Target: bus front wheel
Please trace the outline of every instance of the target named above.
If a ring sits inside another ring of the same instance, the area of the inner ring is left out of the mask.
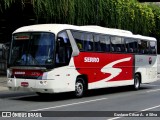
[[[140,76],[137,74],[135,74],[134,81],[134,85],[133,86],[135,90],[138,90],[140,87]]]
[[[84,78],[77,78],[75,85],[75,96],[79,98],[82,97],[83,97],[85,90],[85,83],[83,79]]]

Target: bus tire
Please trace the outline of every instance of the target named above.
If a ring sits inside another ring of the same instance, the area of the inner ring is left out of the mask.
[[[135,74],[134,79],[134,85],[133,86],[134,90],[139,90],[140,88],[140,82],[141,84],[140,80],[141,81],[139,74]]]
[[[78,98],[83,97],[83,96],[85,92],[85,83],[83,78],[77,78],[75,85],[75,96]]]

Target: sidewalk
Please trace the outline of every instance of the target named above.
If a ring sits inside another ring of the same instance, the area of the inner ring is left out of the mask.
[[[7,90],[9,89],[5,86],[7,86],[7,77],[4,75],[0,75],[0,91]]]

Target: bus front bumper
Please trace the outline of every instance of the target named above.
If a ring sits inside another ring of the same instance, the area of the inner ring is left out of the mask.
[[[66,92],[73,91],[73,89],[63,82],[59,80],[41,80],[25,79],[20,79],[8,78],[7,87],[8,85],[9,90],[14,91],[29,91],[33,92],[46,93],[55,93]]]

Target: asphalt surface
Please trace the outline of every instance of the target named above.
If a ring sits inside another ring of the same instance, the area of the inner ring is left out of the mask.
[[[159,120],[160,118],[156,116],[158,115],[160,116],[160,80],[150,84],[145,84],[141,85],[141,89],[137,91],[132,90],[130,87],[122,87],[110,88],[95,90],[88,91],[87,95],[82,98],[78,99],[73,96],[72,93],[63,93],[45,97],[40,97],[36,94],[32,92],[19,92],[9,91],[6,87],[6,76],[0,78],[0,112],[8,111],[9,112],[20,112],[20,115],[24,114],[23,119],[31,119],[31,118],[25,118],[25,115],[30,115],[30,112],[35,112],[39,118],[32,118],[33,119],[39,120],[43,119],[48,120],[108,120],[106,119],[113,120]],[[13,120],[22,119],[21,117],[15,117],[13,113],[13,116],[5,118],[0,116],[0,120]],[[51,116],[53,117],[44,117],[45,115]],[[125,115],[129,115],[129,117],[122,117]],[[142,115],[144,117],[138,117]],[[23,111],[28,111],[24,113]],[[142,110],[144,112],[141,114]],[[39,116],[42,115],[42,118]]]

